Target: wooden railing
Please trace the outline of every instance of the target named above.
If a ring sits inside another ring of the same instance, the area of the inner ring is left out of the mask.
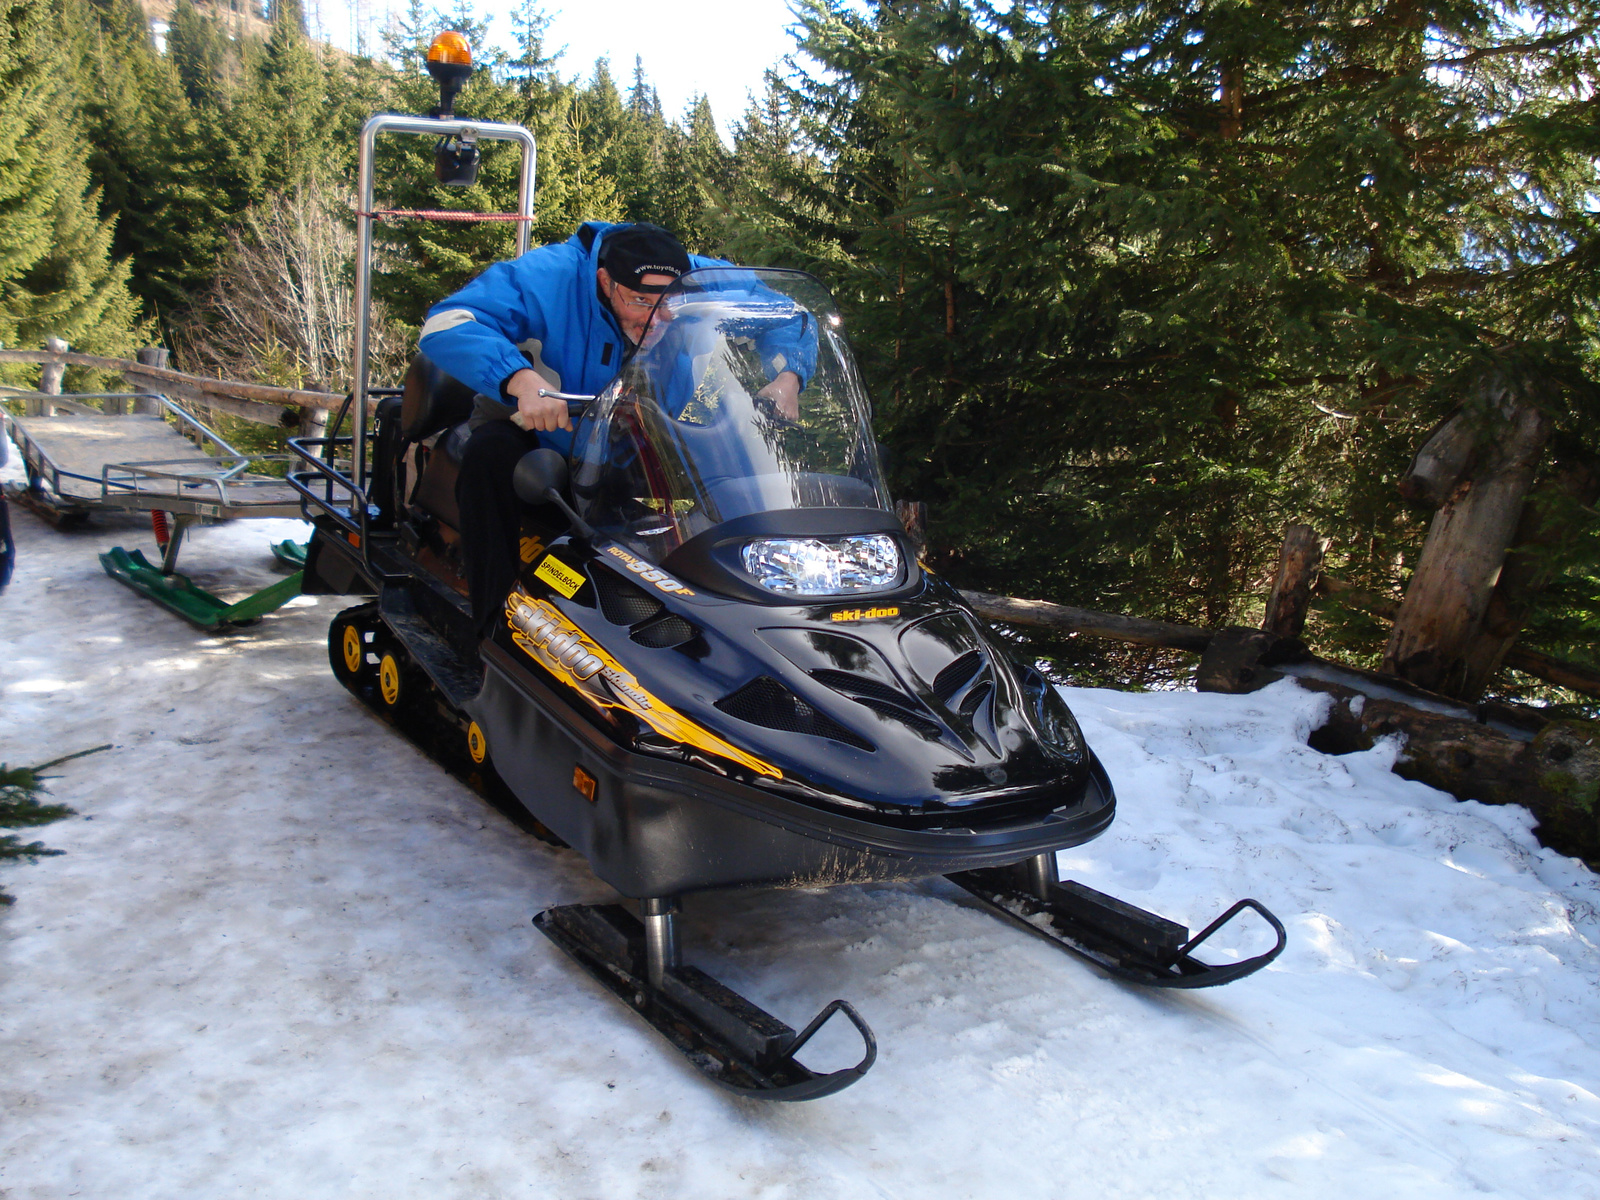
[[[133,389],[200,404],[252,422],[290,428],[325,420],[327,411],[344,402],[340,394],[208,378],[165,368],[166,351],[158,346],[140,350],[138,360],[103,357],[72,352],[64,342],[51,338],[44,350],[0,349],[0,362],[39,364],[44,368],[40,391],[47,396],[60,393],[61,376],[66,366],[78,366],[122,374]]]

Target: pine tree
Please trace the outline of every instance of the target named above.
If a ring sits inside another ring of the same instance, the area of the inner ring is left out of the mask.
[[[93,151],[90,168],[102,192],[102,212],[117,219],[113,250],[132,263],[131,285],[149,313],[166,316],[183,307],[214,274],[226,199],[217,182],[219,145],[196,116],[172,62],[156,54],[142,11],[134,0],[60,0],[67,27],[75,32],[70,44],[75,60],[76,98]]]
[[[199,12],[191,0],[175,0],[168,19],[167,55],[178,75],[187,99],[196,110],[220,112],[231,103],[229,82],[232,75],[227,39],[213,18]]]
[[[112,260],[113,221],[99,217],[99,195],[92,188],[69,85],[69,61],[62,52],[63,28],[43,0],[7,0],[0,21],[0,124],[8,133],[0,148],[0,343],[35,347],[52,334],[93,353],[126,353],[134,338],[135,304],[127,289],[128,264]]]
[[[304,15],[298,0],[279,0],[273,7],[272,30],[251,68],[247,90],[234,110],[238,141],[248,145],[249,178],[252,201],[289,190],[311,176],[327,177],[336,167],[345,148],[333,146],[327,115],[328,83],[304,27]]]
[[[1020,591],[1211,622],[1243,617],[1285,519],[1309,516],[1372,572],[1391,570],[1397,548],[1416,541],[1418,522],[1378,480],[1395,475],[1419,437],[1489,362],[1516,360],[1554,381],[1564,427],[1579,436],[1594,414],[1595,298],[1579,281],[1594,262],[1595,127],[1584,83],[1595,74],[1594,4],[1546,9],[1538,29],[1496,5],[1355,4],[1217,5],[1053,3],[1030,7],[910,0],[859,7],[818,0],[805,10],[806,50],[821,66],[777,90],[802,121],[809,161],[771,164],[765,202],[742,236],[829,276],[845,300],[898,462],[896,486],[931,502],[947,569],[977,581],[1005,577]]]
[[[615,220],[622,214],[613,180],[601,174],[599,154],[584,148],[584,127],[579,88],[562,80],[556,69],[558,56],[546,54],[544,36],[550,22],[538,0],[529,0],[523,8],[512,13],[516,52],[508,65],[522,103],[514,118],[534,132],[538,144],[536,218],[531,234],[531,244],[539,245],[566,239],[584,219]]]

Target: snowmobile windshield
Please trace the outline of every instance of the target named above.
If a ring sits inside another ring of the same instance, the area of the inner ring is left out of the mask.
[[[720,267],[695,269],[664,292],[644,341],[580,421],[574,442],[572,476],[575,505],[587,523],[655,563],[696,535],[734,518],[780,510],[832,508],[892,510],[871,431],[869,408],[829,294],[815,278],[800,272]]]

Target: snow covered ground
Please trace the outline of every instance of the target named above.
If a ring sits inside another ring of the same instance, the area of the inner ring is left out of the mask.
[[[1250,697],[1066,693],[1116,783],[1122,807],[1110,834],[1062,857],[1062,873],[1198,927],[1238,896],[1255,895],[1289,925],[1290,947],[1266,973],[1212,992],[1154,994],[1118,984],[971,907],[952,885],[933,883],[691,898],[686,907],[687,956],[796,1026],[836,995],[856,1003],[883,1047],[874,1072],[842,1095],[795,1107],[744,1101],[712,1089],[533,929],[528,919],[546,905],[607,897],[578,857],[530,838],[398,738],[342,691],[327,669],[324,633],[339,601],[304,598],[239,636],[208,638],[102,574],[95,552],[151,544],[143,522],[116,518],[62,534],[17,511],[18,575],[0,599],[0,759],[27,764],[108,742],[115,748],[59,767],[52,794],[81,815],[36,832],[66,855],[3,872],[17,905],[0,915],[0,1197],[74,1197],[672,1198],[1098,1197],[1600,1197],[1600,884],[1580,865],[1538,848],[1523,810],[1464,804],[1387,772],[1394,747],[1333,759],[1303,745],[1322,701],[1286,682]],[[301,533],[297,522],[254,522],[200,530],[184,553],[185,570],[224,594],[272,582],[269,542]],[[842,1035],[812,1062],[829,1068],[855,1048]]]

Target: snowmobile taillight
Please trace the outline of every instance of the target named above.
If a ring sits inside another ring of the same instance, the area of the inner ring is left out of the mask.
[[[754,540],[743,546],[742,561],[746,571],[766,590],[783,594],[811,596],[839,595],[886,588],[898,581],[902,566],[901,554],[894,538],[886,534],[867,534],[833,538],[767,538]]]

